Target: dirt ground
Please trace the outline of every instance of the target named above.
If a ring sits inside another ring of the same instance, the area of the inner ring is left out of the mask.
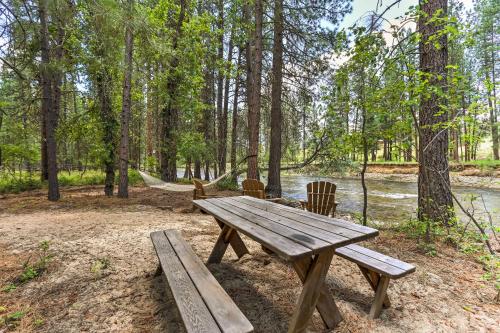
[[[23,262],[36,258],[40,242],[49,241],[52,259],[45,273],[9,292],[0,292],[0,318],[20,310],[25,316],[0,327],[0,331],[37,332],[183,332],[182,325],[173,300],[162,276],[154,277],[157,261],[149,236],[152,231],[170,228],[179,229],[198,255],[205,261],[218,234],[218,227],[209,215],[189,213],[191,193],[169,193],[158,189],[132,188],[130,199],[104,198],[99,187],[63,190],[63,199],[57,203],[48,203],[43,192],[6,196],[0,200],[0,288],[21,275]],[[373,293],[355,265],[340,258],[334,258],[326,282],[345,318],[335,332],[500,332],[500,305],[493,303],[496,293],[492,284],[481,280],[482,267],[471,258],[448,248],[439,248],[437,257],[432,258],[420,253],[415,241],[391,232],[381,232],[381,236],[364,245],[416,265],[416,273],[391,283],[389,290],[392,307],[384,311],[378,320],[369,320],[367,316]],[[275,256],[264,253],[258,244],[244,237],[251,254],[238,260],[230,249],[222,263],[208,266],[214,275],[255,327],[255,332],[285,332],[301,287],[300,282],[291,267]],[[314,332],[325,331],[320,318],[316,312],[309,328]]]

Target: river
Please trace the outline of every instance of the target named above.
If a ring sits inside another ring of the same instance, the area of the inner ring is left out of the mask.
[[[366,180],[368,191],[368,217],[372,220],[383,223],[396,223],[416,217],[417,197],[417,184],[413,182],[390,181],[384,180],[370,180]],[[290,199],[306,200],[306,185],[310,182],[320,180],[329,181],[337,185],[337,196],[336,200],[339,204],[337,208],[338,213],[351,215],[362,214],[363,194],[360,179],[338,178],[282,174],[281,178],[282,184],[283,197]],[[469,186],[453,186],[453,191],[465,208],[471,209],[470,196],[478,197],[473,203],[475,211],[474,216],[484,222],[488,221],[486,210],[491,214],[494,225],[500,226],[500,190],[476,188]],[[462,221],[467,221],[466,217],[456,206],[458,215]],[[178,176],[183,177],[183,169],[178,169]],[[264,175],[262,181],[267,182],[266,175]],[[482,202],[480,195],[484,198],[484,207]],[[244,177],[240,177],[239,182],[243,181]]]
[[[396,222],[416,216],[417,198],[417,184],[413,182],[404,182],[381,180],[367,180],[368,196],[368,215],[370,219],[388,223]],[[340,213],[353,215],[362,213],[363,193],[360,180],[349,178],[336,178],[295,175],[281,175],[283,196],[291,199],[306,200],[306,187],[307,183],[318,180],[329,181],[337,185],[337,196],[336,200],[339,204],[337,209]],[[500,226],[500,190],[473,188],[475,187],[453,186],[453,192],[466,208],[471,208],[470,199],[472,195],[478,197],[473,203],[476,217],[488,221],[482,201],[478,196],[482,195],[486,208],[490,213],[495,225]],[[464,214],[459,210],[458,217],[466,220]]]

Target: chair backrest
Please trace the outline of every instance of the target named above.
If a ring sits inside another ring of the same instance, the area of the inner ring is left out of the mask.
[[[205,193],[203,185],[199,180],[193,178],[192,181],[195,187],[196,194],[197,197],[201,196],[205,196]]]
[[[334,208],[335,204],[335,197],[336,185],[332,183],[323,181],[310,182],[312,183],[307,184],[307,202],[306,209],[311,212],[317,213],[322,215],[329,216]]]
[[[246,195],[254,197],[261,199],[265,199],[265,188],[263,183],[255,179],[245,179],[242,183],[243,191],[243,195]]]

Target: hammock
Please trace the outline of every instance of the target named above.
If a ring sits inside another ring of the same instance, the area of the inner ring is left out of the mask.
[[[180,192],[186,192],[193,191],[195,187],[192,185],[169,183],[162,180],[154,177],[144,172],[140,171],[138,172],[142,177],[146,185],[149,187],[157,188],[169,191]],[[212,187],[220,181],[232,173],[232,169],[217,178],[208,183],[203,185],[206,189]]]

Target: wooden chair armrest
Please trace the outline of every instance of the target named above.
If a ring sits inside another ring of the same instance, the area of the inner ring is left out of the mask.
[[[282,198],[267,198],[264,200],[272,202],[277,202],[282,200]]]

